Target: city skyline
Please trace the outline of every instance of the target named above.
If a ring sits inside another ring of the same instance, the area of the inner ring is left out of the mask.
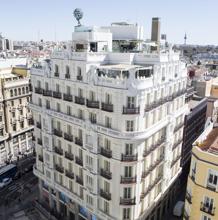
[[[161,17],[161,33],[167,34],[167,38],[170,43],[180,44],[184,43],[184,35],[187,34],[187,44],[194,44],[217,45],[216,34],[214,28],[217,14],[215,10],[217,3],[211,0],[205,2],[202,0],[198,1],[198,5],[194,0],[189,1],[185,0],[181,2],[172,2],[169,0],[162,2],[156,0],[156,4],[152,2],[137,0],[133,2],[127,1],[118,1],[120,2],[111,1],[107,4],[96,0],[89,2],[82,0],[76,3],[72,1],[66,0],[60,2],[50,0],[46,1],[38,0],[36,4],[29,4],[29,1],[23,0],[23,2],[10,0],[1,4],[2,8],[10,8],[10,13],[9,15],[7,10],[2,10],[0,22],[1,29],[0,32],[7,38],[14,40],[37,40],[41,39],[46,40],[55,40],[60,41],[71,40],[71,35],[74,27],[77,23],[73,16],[73,12],[75,8],[81,8],[85,14],[81,24],[90,26],[95,25],[100,26],[105,25],[109,25],[113,22],[124,21],[131,23],[137,23],[143,26],[145,39],[150,38],[151,28],[151,21],[152,17]],[[15,15],[17,19],[11,19],[7,18],[11,14]],[[208,16],[203,16],[205,14]]]

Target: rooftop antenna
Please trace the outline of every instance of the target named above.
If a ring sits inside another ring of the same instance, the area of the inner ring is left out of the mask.
[[[81,9],[80,8],[76,8],[73,13],[74,15],[74,16],[78,22],[78,26],[81,26],[80,20],[83,18],[83,13]]]
[[[187,38],[187,34],[185,32],[184,41],[184,45],[186,45]]]

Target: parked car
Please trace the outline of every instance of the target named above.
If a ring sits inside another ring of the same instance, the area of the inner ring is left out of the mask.
[[[174,207],[173,211],[173,215],[179,217],[181,217],[183,213],[184,207],[184,202],[182,201],[178,201]]]
[[[12,178],[5,178],[1,181],[3,182],[0,182],[0,188],[2,188],[8,185],[12,182]]]

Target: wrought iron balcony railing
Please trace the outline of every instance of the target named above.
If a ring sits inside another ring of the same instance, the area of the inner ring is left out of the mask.
[[[138,107],[127,107],[123,106],[123,114],[139,114],[140,112],[140,106]]]
[[[73,135],[66,133],[64,133],[64,139],[68,141],[73,142]]]
[[[120,204],[123,205],[135,205],[136,204],[135,200],[135,196],[134,198],[124,198],[120,197]]]
[[[54,129],[53,131],[54,135],[59,136],[57,137],[62,137],[62,131],[57,129]]]
[[[83,166],[83,159],[76,156],[75,161],[78,165]]]
[[[102,147],[100,151],[101,155],[102,155],[108,158],[111,158],[112,156],[112,151],[108,149],[103,148]]]
[[[89,100],[87,98],[86,103],[87,107],[92,108],[99,108],[99,101]]]
[[[50,96],[51,98],[52,94],[52,91],[50,90],[43,90],[43,96]]]
[[[63,94],[63,99],[66,101],[72,102],[73,100],[73,99],[72,95],[68,94]]]
[[[75,103],[77,104],[84,105],[85,103],[85,98],[81,97],[75,96]]]
[[[109,180],[113,179],[112,178],[112,173],[109,171],[102,169],[100,171],[100,175]]]
[[[55,146],[54,149],[55,153],[56,153],[62,156],[63,154],[63,149],[62,149],[59,147]]]
[[[62,93],[61,92],[53,91],[53,97],[56,98],[61,99],[62,97]]]
[[[100,189],[100,196],[109,201],[111,200],[111,193],[107,192],[102,189]]]
[[[65,169],[65,174],[68,178],[73,179],[74,179],[74,173],[72,171],[66,170]]]
[[[65,158],[71,160],[71,161],[74,160],[74,155],[73,154],[69,152],[65,152]]]
[[[215,207],[213,205],[202,202],[201,203],[200,210],[204,212],[213,216],[215,215]]]
[[[128,155],[122,154],[121,161],[126,162],[138,161],[137,160],[138,158],[138,154],[130,155]]]
[[[136,176],[132,177],[127,177],[121,176],[121,184],[131,184],[136,183]]]
[[[113,104],[103,103],[101,103],[101,108],[103,111],[112,112],[113,112]]]

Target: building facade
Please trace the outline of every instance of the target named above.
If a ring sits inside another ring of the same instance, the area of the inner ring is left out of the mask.
[[[218,202],[217,190],[218,184],[217,185],[218,171],[218,149],[217,145],[218,129],[217,127],[213,128],[213,123],[210,123],[209,125],[202,134],[195,142],[193,145],[192,157],[190,171],[188,181],[186,196],[184,216],[184,219],[197,220],[195,219],[210,220],[214,220],[218,218],[217,210],[216,209]]]
[[[22,157],[28,154],[32,153],[33,149],[32,139],[33,123],[32,114],[29,108],[28,103],[31,98],[30,83],[30,79],[25,77],[20,76],[12,73],[12,68],[11,67],[7,68],[0,69],[0,82],[1,92],[0,125],[0,166],[2,166],[13,161],[19,160]]]
[[[181,171],[180,164],[184,117],[188,107],[185,103],[186,81],[186,71],[185,64],[180,61],[179,55],[171,50],[164,53],[130,53],[112,52],[113,36],[113,29],[77,26],[73,35],[71,49],[53,52],[51,59],[31,69],[31,80],[33,87],[32,103],[30,105],[34,115],[37,158],[34,173],[39,178],[40,200],[40,205],[56,215],[66,216],[71,219],[160,219],[171,202],[176,189],[173,186]]]

